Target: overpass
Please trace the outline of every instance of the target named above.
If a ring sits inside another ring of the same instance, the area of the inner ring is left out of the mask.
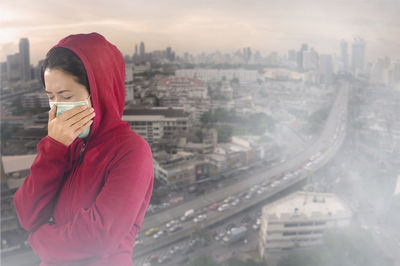
[[[276,199],[289,192],[299,188],[306,180],[310,173],[322,168],[325,165],[333,158],[339,149],[344,139],[346,130],[348,95],[349,90],[348,84],[338,89],[338,93],[327,120],[320,136],[314,143],[305,150],[293,156],[284,163],[268,169],[260,168],[259,172],[250,177],[242,175],[243,180],[222,189],[205,194],[200,197],[151,216],[145,217],[141,231],[142,233],[153,227],[161,228],[169,221],[173,219],[179,219],[187,209],[199,209],[207,207],[216,202],[219,202],[230,196],[246,191],[255,185],[267,181],[271,183],[276,180],[280,180],[281,183],[273,188],[269,187],[264,193],[252,199],[224,212],[213,211],[208,213],[208,219],[201,224],[205,227],[213,227],[226,221],[237,215],[243,211],[256,206],[263,205]],[[133,258],[140,257],[189,237],[194,230],[191,221],[184,223],[184,229],[159,239],[146,238],[143,245],[135,247],[133,251]],[[300,170],[300,172],[295,178],[286,180],[281,179],[284,172]],[[314,164],[307,166],[310,158],[320,152],[321,156],[314,160]]]

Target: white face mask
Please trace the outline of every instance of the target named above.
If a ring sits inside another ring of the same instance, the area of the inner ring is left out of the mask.
[[[50,109],[55,103],[57,107],[56,116],[58,116],[63,113],[78,106],[85,105],[89,106],[89,102],[88,99],[89,99],[91,95],[89,95],[89,96],[86,100],[82,101],[74,102],[50,102],[49,100]],[[79,138],[84,138],[88,136],[90,131],[91,126],[90,126],[81,133],[78,137]]]

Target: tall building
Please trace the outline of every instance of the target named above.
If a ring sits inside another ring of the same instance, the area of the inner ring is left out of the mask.
[[[166,50],[166,56],[169,61],[173,61],[173,53],[171,47],[167,47]]]
[[[21,38],[19,44],[20,63],[21,65],[21,80],[23,81],[27,81],[31,80],[30,58],[29,46],[29,42],[28,38]]]
[[[308,50],[308,45],[304,43],[301,46],[300,52],[299,50],[297,53],[297,65],[299,69],[303,69],[303,53]]]
[[[320,82],[323,83],[328,83],[332,82],[333,74],[333,63],[332,56],[328,54],[321,54],[319,57],[319,66]]]
[[[145,47],[144,42],[141,42],[140,45],[140,56],[143,58],[145,54]]]
[[[355,38],[355,39],[352,45],[352,71],[354,75],[357,75],[361,73],[364,73],[365,69],[366,55],[366,44],[363,38]]]
[[[7,79],[9,82],[13,82],[17,81],[21,79],[21,75],[22,71],[21,70],[21,66],[20,61],[21,63],[20,55],[19,53],[15,53],[15,54],[7,56]]]
[[[344,72],[348,72],[349,70],[348,47],[348,43],[344,40],[342,40],[341,45],[341,53],[342,71]]]
[[[318,65],[319,57],[318,53],[312,48],[308,51],[304,51],[302,57],[302,68],[305,70],[314,70],[318,69]]]
[[[246,47],[248,48],[243,48],[243,53],[245,62],[248,63],[251,61],[252,54],[251,49],[250,47]]]

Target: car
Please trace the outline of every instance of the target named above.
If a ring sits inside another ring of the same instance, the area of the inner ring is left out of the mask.
[[[154,240],[155,239],[159,238],[159,237],[167,234],[167,231],[165,230],[159,230],[158,232],[153,235]]]
[[[222,240],[222,239],[225,235],[225,232],[222,232],[220,233],[216,236],[213,238],[217,241]]]
[[[171,232],[175,232],[184,228],[180,225],[178,224],[173,226],[169,229],[170,231]]]
[[[222,212],[223,211],[229,208],[229,204],[225,204],[221,205],[219,208],[218,206],[218,211]]]
[[[275,182],[274,182],[269,186],[274,187],[277,185]]]
[[[175,245],[171,247],[170,246],[169,252],[171,255],[175,253],[181,249],[180,246],[176,245]]]
[[[192,220],[196,223],[203,221],[207,218],[207,215],[203,214],[201,214],[199,215]]]
[[[257,194],[262,194],[264,192],[265,188],[263,187],[261,187],[261,188],[257,190]]]
[[[172,259],[170,255],[168,254],[164,255],[164,256],[159,258],[158,261],[159,264],[165,264],[167,262],[171,261]]]
[[[255,184],[257,185],[253,185],[250,189],[250,192],[253,192],[259,188],[261,186],[259,184]]]
[[[159,231],[159,228],[155,227],[150,228],[147,232],[146,230],[145,234],[146,236],[150,236]]]
[[[180,222],[177,220],[172,220],[168,222],[165,226],[168,228]]]
[[[228,231],[233,228],[237,226],[236,225],[235,223],[232,223],[226,226],[226,230],[228,230]]]
[[[137,239],[139,240],[135,240],[135,246],[138,246],[143,244],[143,240],[141,239]]]
[[[217,202],[213,203],[213,204],[209,206],[209,210],[214,210],[218,208],[221,204],[222,203]]]
[[[246,200],[250,199],[253,195],[253,194],[254,193],[251,192],[247,193],[247,195],[245,197]]]
[[[239,204],[240,200],[238,197],[236,200],[235,198],[235,200],[231,202],[231,206],[235,206]]]
[[[228,203],[234,200],[235,198],[232,196],[227,197],[226,200],[225,198],[223,202],[226,203]]]

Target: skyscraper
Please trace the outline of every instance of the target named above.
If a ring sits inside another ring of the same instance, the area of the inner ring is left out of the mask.
[[[6,75],[7,81],[11,82],[15,82],[22,79],[21,74],[22,74],[21,65],[21,61],[19,52],[14,54],[10,55],[7,56],[7,73]]]
[[[20,63],[21,65],[21,77],[22,81],[27,81],[31,80],[30,58],[29,47],[29,40],[26,38],[21,38],[19,44]]]
[[[299,69],[303,69],[303,52],[307,51],[308,49],[308,45],[304,43],[303,43],[301,47],[300,51],[297,52],[297,65]]]
[[[303,52],[302,57],[302,68],[305,70],[309,70],[314,69],[314,70],[318,68],[318,64],[319,56],[317,52],[312,48],[310,50],[306,51]]]
[[[323,83],[328,83],[332,82],[333,74],[333,63],[332,56],[329,54],[322,54],[320,55],[319,56],[319,66],[320,82]]]
[[[140,44],[140,56],[143,58],[145,54],[145,46],[143,40]]]
[[[342,40],[341,45],[341,52],[342,70],[344,72],[348,72],[349,70],[349,68],[348,63],[349,65],[348,58],[348,45],[346,41],[344,40]]]
[[[366,44],[363,38],[358,37],[357,39],[356,37],[352,45],[352,71],[354,75],[356,75],[364,72],[366,57]]]

